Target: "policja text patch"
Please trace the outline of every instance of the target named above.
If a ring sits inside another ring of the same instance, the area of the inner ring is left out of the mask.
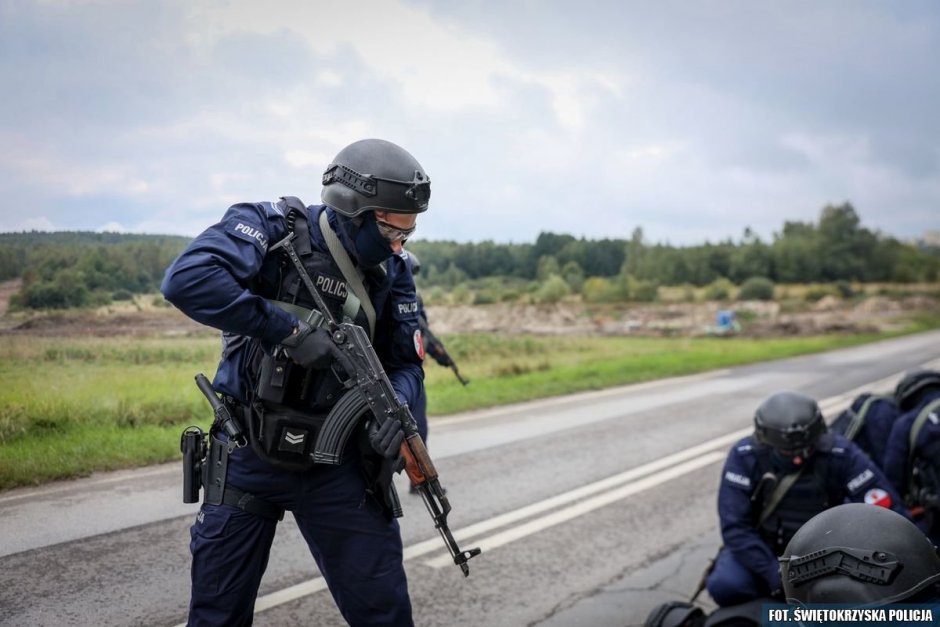
[[[262,254],[266,253],[268,245],[267,238],[264,232],[255,226],[251,225],[236,219],[229,222],[226,229],[228,233],[238,238],[255,244],[260,250]]]

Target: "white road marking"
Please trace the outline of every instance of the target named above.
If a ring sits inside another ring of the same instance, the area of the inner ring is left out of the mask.
[[[700,457],[648,476],[614,490],[604,493],[560,510],[552,512],[544,516],[472,543],[478,546],[485,552],[578,517],[632,495],[672,480],[702,467],[724,460],[727,455],[723,452],[714,451]],[[427,560],[423,563],[436,569],[453,565],[453,559],[448,554]]]
[[[432,424],[436,427],[473,422],[496,416],[503,417],[509,409],[515,413],[529,413],[542,408],[555,408],[560,403],[573,404],[622,394],[626,392],[636,392],[666,386],[673,387],[694,382],[727,376],[732,371],[728,369],[720,369],[695,374],[659,379],[607,388],[599,390],[589,390],[570,394],[523,402],[510,407],[502,406],[466,412],[456,416],[434,419]]]
[[[23,499],[41,497],[63,493],[74,493],[77,487],[85,488],[124,482],[144,478],[161,476],[180,473],[180,467],[177,463],[161,464],[156,469],[146,470],[130,470],[99,478],[76,479],[74,483],[70,482],[56,487],[46,487],[22,489],[15,489],[12,494],[0,496],[0,503]]]

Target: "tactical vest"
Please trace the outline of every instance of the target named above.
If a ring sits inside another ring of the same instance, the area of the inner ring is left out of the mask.
[[[263,346],[260,340],[254,339],[250,349],[248,361],[248,375],[252,382],[248,405],[243,410],[242,420],[248,427],[251,445],[258,455],[270,463],[294,470],[303,470],[314,465],[311,456],[316,437],[327,415],[343,394],[343,385],[331,369],[303,368],[292,360],[282,348]],[[307,274],[335,320],[349,319],[347,302],[350,287],[329,253],[316,250],[311,241],[308,221],[313,218],[298,198],[284,197],[289,209],[287,215],[288,231],[293,234],[290,240]],[[269,250],[269,254],[279,254],[277,272],[264,275],[265,284],[254,285],[256,292],[315,327],[323,320],[318,308],[296,266],[285,253]],[[364,313],[357,307],[353,322],[368,328]]]
[[[811,466],[802,472],[799,477],[765,519],[758,530],[761,537],[774,551],[776,555],[781,555],[792,537],[801,526],[814,516],[833,505],[833,487],[827,478],[828,472],[828,458],[818,453],[807,461]],[[758,464],[762,474],[773,471],[771,459],[771,453],[769,449],[758,452]],[[764,494],[759,510],[755,512],[755,520],[759,520],[763,509],[767,506],[773,491]]]
[[[330,369],[305,369],[296,364],[281,351],[273,357],[264,351],[255,349],[250,367],[251,378],[256,382],[256,400],[286,406],[303,411],[327,412],[338,399],[343,387]],[[294,233],[292,241],[306,271],[334,318],[338,320],[349,319],[346,303],[352,290],[329,253],[314,249],[311,242],[308,221],[316,216],[308,216],[306,208],[297,198],[285,197],[289,208],[287,219],[289,232]],[[317,306],[297,269],[284,253],[279,254],[277,280],[262,292],[269,299],[316,327],[320,318],[318,312],[313,319],[307,319],[310,312],[317,312]],[[352,321],[368,329],[367,322],[361,309],[357,306]]]

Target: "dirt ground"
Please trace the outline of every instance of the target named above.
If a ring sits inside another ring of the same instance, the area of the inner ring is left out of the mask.
[[[917,312],[940,312],[940,302],[924,297],[897,299],[870,297],[859,304],[828,297],[814,304],[801,306],[799,311],[791,311],[780,303],[756,301],[725,303],[636,304],[600,307],[587,307],[581,304],[535,305],[499,305],[427,308],[432,330],[438,333],[481,331],[487,332],[584,335],[699,336],[721,333],[716,324],[720,310],[734,311],[740,327],[737,335],[757,337],[811,335],[834,333],[856,333],[885,330],[899,327],[910,314]]]
[[[439,334],[478,332],[513,334],[568,335],[702,336],[716,333],[716,321],[720,310],[733,310],[741,326],[739,336],[765,337],[869,332],[896,329],[914,312],[940,313],[940,302],[920,295],[897,300],[875,295],[857,303],[828,296],[813,304],[801,303],[797,305],[757,301],[721,303],[632,304],[589,307],[578,303],[547,305],[501,304],[468,306],[436,306],[427,308],[432,329]],[[20,288],[17,281],[0,282],[0,334],[47,336],[185,336],[215,334],[215,330],[193,322],[171,307],[154,306],[154,297],[144,297],[133,303],[119,303],[96,310],[30,313],[8,311],[8,298]]]

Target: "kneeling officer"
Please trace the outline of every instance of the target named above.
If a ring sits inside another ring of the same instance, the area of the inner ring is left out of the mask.
[[[765,596],[781,596],[781,581],[777,559],[801,525],[824,509],[847,502],[866,502],[903,511],[899,497],[878,468],[858,447],[841,436],[828,432],[816,400],[795,392],[779,392],[762,401],[754,416],[755,433],[741,440],[731,449],[722,472],[718,501],[723,546],[706,581],[708,593],[721,606],[734,605]]]
[[[316,289],[335,320],[347,320],[365,329],[400,401],[416,406],[424,394],[414,278],[398,254],[414,229],[418,214],[427,210],[431,184],[419,162],[394,143],[369,138],[341,150],[323,176],[322,205],[306,207],[296,198],[233,205],[220,221],[197,237],[168,269],[161,289],[168,300],[193,319],[223,331],[223,353],[213,384],[251,442],[249,447],[226,441],[225,429],[213,429],[210,440],[205,500],[191,530],[192,577],[189,625],[244,625],[252,622],[255,600],[278,523],[285,510],[291,511],[345,620],[352,625],[411,625],[412,611],[406,581],[392,474],[400,469],[401,423],[388,419],[381,428],[363,417],[335,462],[313,464],[310,452],[318,428],[340,397],[348,362],[322,326],[309,290]]]

